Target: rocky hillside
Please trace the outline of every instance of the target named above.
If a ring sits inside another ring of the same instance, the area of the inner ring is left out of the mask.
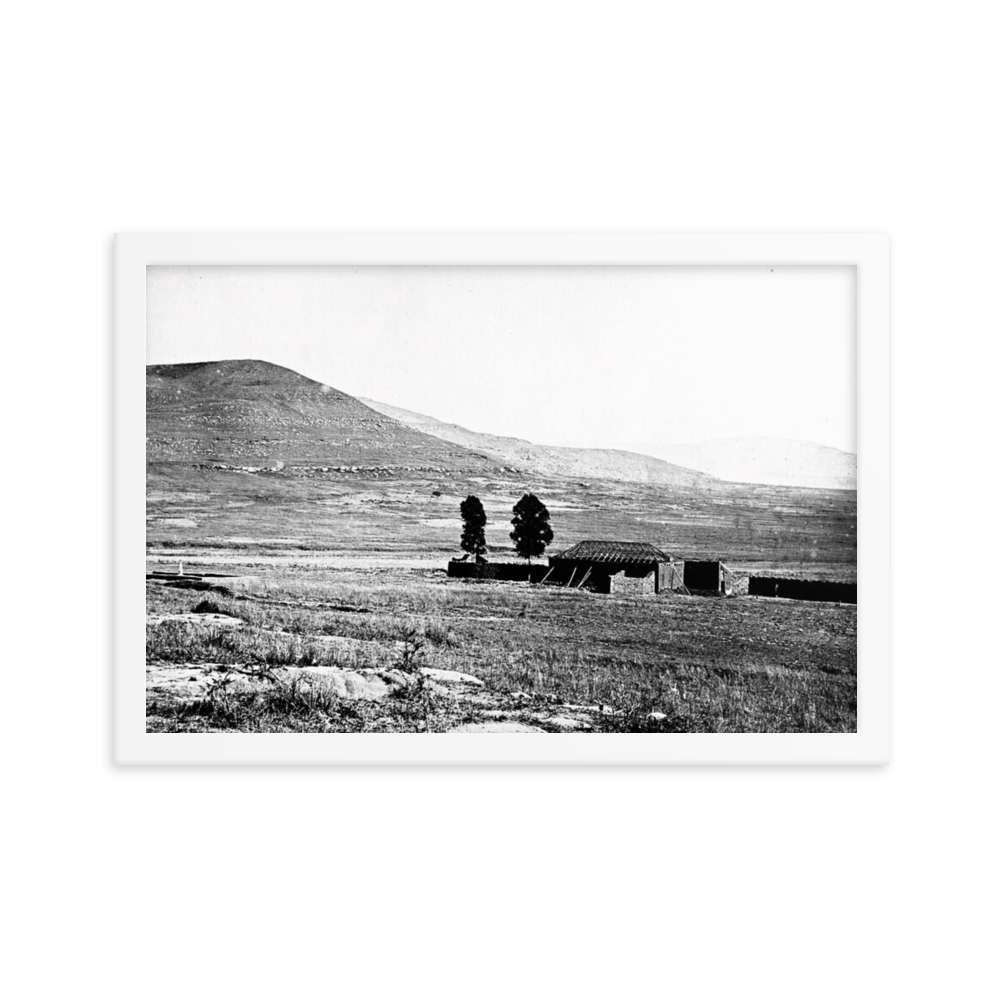
[[[441,472],[475,473],[496,469],[496,462],[486,456],[417,431],[364,405],[353,397],[280,366],[255,360],[229,360],[217,362],[147,366],[146,430],[148,464],[207,463],[244,468],[279,469],[286,466],[373,467]]]

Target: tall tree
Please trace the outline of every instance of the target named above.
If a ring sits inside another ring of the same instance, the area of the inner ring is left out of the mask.
[[[460,504],[460,512],[464,523],[461,539],[461,549],[477,558],[486,553],[487,549],[485,534],[485,526],[487,522],[487,517],[481,502],[478,497],[470,495]]]
[[[518,554],[530,562],[531,558],[541,556],[547,545],[553,538],[553,532],[549,524],[550,515],[544,504],[532,492],[523,496],[514,507],[512,520],[513,530],[510,534]]]

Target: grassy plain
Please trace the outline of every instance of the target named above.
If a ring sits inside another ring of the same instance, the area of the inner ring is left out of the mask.
[[[147,494],[147,567],[235,573],[237,580],[218,580],[225,590],[194,591],[149,580],[146,606],[150,615],[180,615],[202,607],[239,619],[236,628],[173,619],[147,626],[147,664],[168,669],[214,664],[216,681],[193,698],[153,685],[148,690],[147,724],[150,731],[441,731],[466,722],[516,722],[549,731],[852,732],[856,725],[856,607],[755,598],[625,597],[514,583],[460,581],[446,578],[445,562],[458,551],[458,504],[469,492],[481,496],[489,518],[491,558],[512,558],[508,536],[511,505],[530,488],[551,510],[555,551],[585,537],[649,541],[684,558],[724,558],[732,567],[820,579],[853,580],[856,574],[856,500],[853,492],[727,485],[698,490],[626,483],[471,478],[464,480],[341,474],[224,472],[165,466],[153,470]],[[410,672],[415,665],[463,672],[483,681],[482,687],[449,690],[419,681],[378,701],[344,700],[303,679],[302,668],[332,666],[361,671]],[[229,683],[255,672],[255,685]]]
[[[715,483],[708,487],[680,487],[596,480],[461,477],[408,479],[394,474],[324,474],[302,468],[252,474],[160,464],[147,479],[147,550],[152,559],[227,554],[249,560],[258,554],[271,556],[446,559],[457,553],[460,531],[459,504],[470,492],[480,497],[488,514],[487,538],[493,558],[512,557],[509,523],[513,504],[528,490],[535,492],[550,509],[555,536],[552,551],[586,538],[648,541],[683,558],[721,558],[734,567],[779,568],[789,574],[852,581],[856,573],[856,496],[855,492]]]

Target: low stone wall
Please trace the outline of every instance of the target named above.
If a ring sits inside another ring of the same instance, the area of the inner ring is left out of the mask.
[[[857,583],[840,583],[824,581],[751,576],[749,582],[749,594],[755,596],[777,597],[803,601],[823,601],[857,604]]]
[[[517,581],[539,583],[549,573],[549,567],[543,564],[492,562],[479,562],[451,560],[448,564],[448,576],[467,579]]]

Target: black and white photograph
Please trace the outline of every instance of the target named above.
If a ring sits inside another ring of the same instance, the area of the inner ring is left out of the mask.
[[[856,271],[854,267],[774,265],[749,266],[295,266],[149,265],[146,270],[146,727],[147,733],[644,734],[855,733],[858,719],[858,552]]]

